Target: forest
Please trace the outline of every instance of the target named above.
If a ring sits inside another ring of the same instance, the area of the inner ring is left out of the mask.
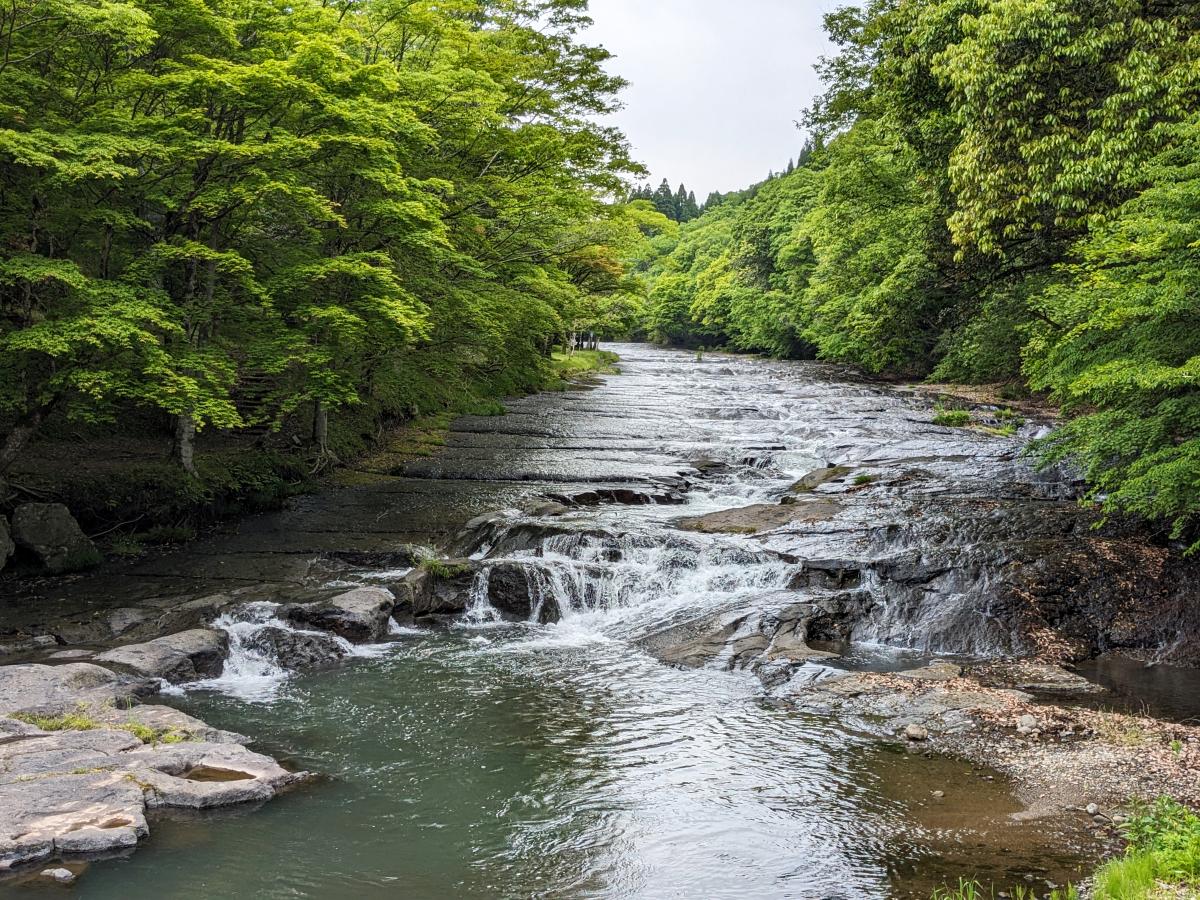
[[[544,383],[551,348],[601,320],[631,323],[640,288],[620,262],[671,222],[648,209],[619,202],[626,179],[641,173],[619,131],[595,123],[615,106],[623,81],[605,72],[608,53],[578,41],[587,21],[585,0],[298,0],[294,2],[15,0],[0,8],[0,428],[0,480],[47,428],[169,435],[175,465],[195,475],[197,434],[300,433],[319,463],[384,422],[533,389]]]
[[[639,264],[651,286],[645,328],[660,341],[837,361],[890,377],[1004,384],[1014,398],[1030,391],[1044,393],[1070,416],[1065,426],[1038,447],[1044,462],[1071,459],[1084,469],[1092,494],[1109,512],[1126,511],[1169,523],[1170,536],[1197,548],[1200,522],[1200,221],[1200,4],[1183,0],[874,0],[827,15],[826,28],[837,50],[818,66],[826,88],[800,123],[814,136],[797,167],[707,208],[676,237],[660,236]]]

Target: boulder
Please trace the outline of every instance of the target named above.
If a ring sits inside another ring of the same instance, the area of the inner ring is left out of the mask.
[[[266,626],[256,632],[245,641],[245,646],[273,659],[281,666],[288,669],[299,669],[315,667],[344,658],[350,652],[334,635],[295,631],[275,626]]]
[[[3,570],[8,560],[15,551],[15,545],[11,537],[9,526],[7,520],[2,516],[0,516],[0,570]]]
[[[292,623],[323,631],[329,631],[355,643],[372,643],[386,640],[389,632],[389,619],[396,602],[391,592],[380,587],[360,587],[324,601],[286,606],[280,610],[280,617]]]
[[[225,632],[212,629],[193,629],[142,643],[129,644],[95,656],[97,662],[116,665],[144,676],[164,679],[173,683],[179,683],[220,675],[228,652],[228,637]]]
[[[929,730],[923,726],[913,723],[906,726],[903,733],[906,740],[914,742],[922,742],[928,740],[929,736]]]
[[[84,534],[65,505],[50,503],[31,503],[17,507],[12,518],[12,538],[19,547],[33,555],[47,572],[55,574],[77,571],[96,566],[102,561],[101,555],[91,540]]]
[[[814,491],[823,485],[843,478],[853,470],[849,467],[843,466],[830,466],[809,472],[800,478],[792,487],[792,493],[801,493]]]
[[[528,563],[503,562],[485,566],[487,596],[490,603],[506,619],[518,621],[528,621],[536,614],[541,625],[560,621],[562,614],[556,598],[547,593],[539,597],[538,587],[531,579],[532,571]]]
[[[407,600],[411,600],[412,615],[417,619],[462,614],[470,604],[471,591],[479,564],[470,560],[458,559],[420,567],[409,573],[398,588],[396,593]]]
[[[0,715],[16,712],[35,712],[52,715],[71,710],[82,703],[87,706],[127,706],[158,689],[157,681],[124,676],[97,665],[76,662],[53,666],[37,664],[0,666]]]

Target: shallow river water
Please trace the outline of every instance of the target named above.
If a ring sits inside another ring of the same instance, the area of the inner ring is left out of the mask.
[[[729,469],[691,492],[685,506],[589,507],[561,520],[569,533],[507,556],[536,564],[563,607],[564,621],[553,625],[496,623],[483,611],[470,622],[438,630],[397,629],[393,642],[335,668],[303,675],[241,669],[165,700],[220,727],[253,736],[255,747],[322,776],[257,809],[152,819],[152,835],[133,856],[93,863],[74,889],[80,897],[745,898],[921,898],[964,875],[1046,889],[1087,871],[1091,854],[1070,820],[1025,821],[1004,780],[965,764],[913,752],[850,721],[802,714],[774,698],[750,672],[664,666],[642,650],[642,637],[691,614],[752,607],[789,584],[789,566],[756,555],[763,547],[744,535],[684,535],[673,518],[775,498],[806,470],[849,459],[871,471],[911,448],[916,430],[932,441],[927,407],[875,387],[839,382],[824,369],[684,354],[622,346],[623,372],[593,391],[515,402],[508,417],[459,423],[446,453],[405,475],[464,494],[533,495],[548,485],[614,483],[673,477],[687,460],[718,459]],[[873,625],[875,641],[848,656],[868,668],[905,667],[939,646],[908,623],[886,618]],[[1016,441],[979,441],[971,472],[1015,466]],[[325,566],[330,583],[384,583],[396,573]],[[7,885],[0,894],[62,893],[60,888]],[[895,635],[910,635],[907,655],[880,646]],[[794,545],[815,539],[796,532]]]

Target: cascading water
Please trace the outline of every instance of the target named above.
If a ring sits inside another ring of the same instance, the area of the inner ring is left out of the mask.
[[[1018,442],[932,428],[928,409],[867,385],[848,383],[824,367],[686,355],[633,346],[622,349],[624,373],[592,392],[518,400],[507,415],[460,422],[442,459],[413,464],[369,516],[346,517],[349,549],[386,553],[429,532],[508,509],[446,554],[474,569],[466,612],[454,627],[393,628],[394,642],[333,670],[291,675],[259,647],[263,629],[290,627],[271,603],[219,619],[233,647],[225,673],[178,699],[187,711],[302,757],[303,767],[332,776],[255,816],[219,823],[156,823],[156,842],[128,861],[89,872],[89,893],[98,898],[193,892],[199,870],[213,896],[561,897],[567,900],[664,897],[917,900],[965,874],[1002,883],[1076,879],[1086,862],[1038,824],[1008,818],[1022,808],[1001,784],[963,766],[899,752],[833,716],[809,716],[774,701],[740,661],[762,654],[786,610],[808,604],[851,636],[919,647],[939,633],[937,649],[968,648],[1011,555],[987,550],[1005,530],[1004,510],[943,499],[995,494],[995,479],[1018,470]],[[684,473],[683,504],[581,505],[537,515],[547,497],[608,486],[657,491]],[[787,499],[799,518],[755,533],[685,531],[677,520],[757,504],[778,511]],[[337,566],[304,589],[396,584],[404,575],[394,562]],[[793,491],[801,475],[836,464],[850,467],[836,482]],[[664,641],[693,645],[676,667],[659,664]],[[856,649],[847,654],[865,667],[890,668],[892,660]],[[499,605],[502,591],[519,594],[520,621]],[[816,664],[797,671],[796,678],[825,678],[830,672]],[[328,546],[328,516],[311,529]],[[404,534],[388,544],[381,522]],[[950,803],[971,815],[946,818]]]
[[[269,630],[294,635],[305,635],[330,645],[330,657],[335,659],[358,656],[373,656],[383,652],[381,647],[358,647],[341,637],[324,632],[302,629],[277,616],[281,604],[267,602],[246,604],[220,616],[212,623],[212,627],[224,631],[230,640],[228,654],[220,676],[183,685],[184,689],[214,691],[245,700],[260,702],[276,699],[293,673],[269,646],[255,640]]]

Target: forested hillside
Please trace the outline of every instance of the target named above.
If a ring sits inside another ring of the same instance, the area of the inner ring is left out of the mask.
[[[822,145],[794,171],[710,207],[675,239],[659,238],[647,273],[652,289],[647,327],[657,339],[843,361],[876,373],[959,381],[1003,381],[1047,392],[1074,417],[1042,450],[1051,459],[1069,456],[1081,462],[1106,508],[1131,510],[1173,523],[1174,535],[1194,539],[1200,508],[1200,128],[1200,3],[1114,0],[877,0],[827,16],[827,30],[840,51],[821,66],[827,90],[805,118]]]
[[[357,431],[464,400],[527,390],[543,383],[550,347],[573,332],[633,314],[622,258],[666,220],[647,209],[610,203],[637,168],[620,133],[594,123],[613,108],[623,82],[602,69],[609,54],[580,42],[585,0],[298,0],[244,3],[231,0],[17,0],[0,8],[0,430],[0,478],[20,459],[48,422],[85,427],[111,422],[174,434],[176,464],[193,473],[196,432],[295,429],[311,435],[316,455],[330,455],[331,428],[352,415]]]

